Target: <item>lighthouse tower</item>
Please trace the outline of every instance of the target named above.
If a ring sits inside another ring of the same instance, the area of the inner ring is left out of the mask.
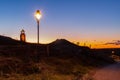
[[[25,42],[26,42],[26,37],[25,32],[22,28],[20,36],[20,41]]]

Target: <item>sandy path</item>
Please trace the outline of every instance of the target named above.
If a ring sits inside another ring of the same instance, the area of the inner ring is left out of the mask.
[[[120,63],[118,63],[108,66],[96,71],[96,72],[93,76],[93,80],[120,80]]]

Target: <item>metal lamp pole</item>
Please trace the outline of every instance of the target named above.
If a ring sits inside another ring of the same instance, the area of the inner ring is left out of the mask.
[[[39,21],[37,21],[37,38],[38,38],[37,42],[39,45]]]
[[[35,15],[37,22],[37,42],[39,45],[39,24],[41,16],[42,16],[40,11],[38,9],[35,14]]]

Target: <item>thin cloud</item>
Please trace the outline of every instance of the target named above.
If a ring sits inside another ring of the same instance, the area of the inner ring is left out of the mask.
[[[108,42],[103,45],[110,45],[108,44],[115,45],[120,45],[120,40],[113,40],[112,42]]]

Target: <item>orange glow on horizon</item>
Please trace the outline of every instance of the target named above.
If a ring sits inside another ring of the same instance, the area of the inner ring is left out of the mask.
[[[91,47],[93,49],[106,48],[120,48],[120,45],[110,44],[106,44],[108,45],[104,44],[108,42],[112,40],[100,41],[94,40],[96,41],[90,40],[92,41],[88,40],[90,41],[79,40],[75,39],[77,40],[71,39],[65,39],[75,44],[77,44],[77,42],[79,42],[79,46],[84,46]],[[40,41],[38,41],[42,44],[47,44],[52,42],[56,40],[58,38],[51,38],[41,37]],[[32,36],[31,36],[27,37],[27,38],[26,42],[35,43],[37,43],[36,37]],[[34,38],[31,38],[32,37]],[[18,37],[18,39],[19,39],[19,38]]]
[[[94,49],[107,48],[120,48],[120,45],[110,44],[104,44],[108,41],[103,42],[99,42],[95,41],[95,42],[90,41],[92,42],[89,42],[85,41],[87,42],[81,41],[79,41],[79,46],[86,46],[91,48]],[[72,42],[76,44],[78,43],[76,42]]]
[[[42,44],[47,44],[52,42],[56,40],[50,39],[40,39],[39,43],[40,42]],[[32,43],[37,43],[36,38],[30,38],[26,41]]]
[[[120,48],[120,45],[109,44],[105,45],[106,42],[101,42],[103,43],[99,42],[80,42],[79,40],[79,46],[84,46],[91,47],[93,49],[106,48]],[[40,42],[42,44],[47,44],[52,42],[56,40],[57,39],[41,39]],[[28,40],[28,42],[31,42],[36,43],[36,39],[32,39]],[[78,41],[74,42],[72,43],[75,43],[76,45],[77,42]],[[73,41],[69,41],[71,42]]]

